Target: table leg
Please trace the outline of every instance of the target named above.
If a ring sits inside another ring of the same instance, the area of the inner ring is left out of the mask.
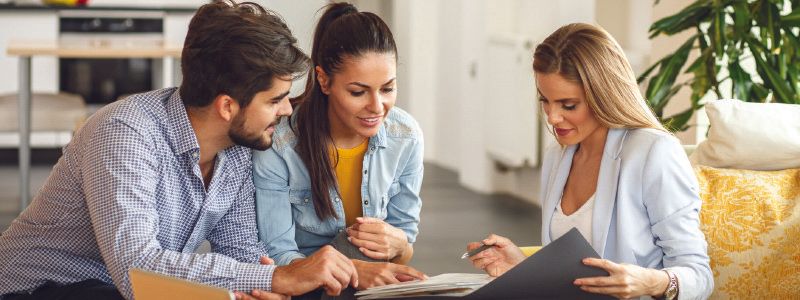
[[[26,208],[30,199],[30,167],[31,161],[30,154],[31,108],[32,97],[31,86],[31,56],[23,56],[19,58],[19,85],[18,94],[19,146],[19,157],[20,187],[20,213]]]

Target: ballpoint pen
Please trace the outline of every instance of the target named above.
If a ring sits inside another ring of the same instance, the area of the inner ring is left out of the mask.
[[[493,247],[493,245],[489,245],[483,244],[481,246],[477,248],[470,251],[464,253],[461,257],[461,259],[465,259],[466,258],[471,257],[479,253],[492,247]]]

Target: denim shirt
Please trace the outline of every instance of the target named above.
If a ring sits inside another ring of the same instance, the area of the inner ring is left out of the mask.
[[[315,212],[310,179],[307,168],[295,150],[297,139],[289,124],[294,124],[295,116],[283,120],[276,127],[271,148],[265,151],[253,151],[254,168],[253,172],[256,197],[257,223],[261,242],[266,244],[270,256],[279,265],[285,265],[296,259],[309,255],[330,242],[339,233],[345,230],[344,208],[339,196],[333,188],[330,192],[330,199],[339,218],[319,219]],[[418,124],[409,114],[395,106],[390,111],[375,136],[371,137],[362,165],[363,173],[361,187],[363,216],[383,219],[387,223],[404,231],[410,244],[414,242],[418,231],[419,217],[422,203],[419,194],[423,177],[423,136]]]

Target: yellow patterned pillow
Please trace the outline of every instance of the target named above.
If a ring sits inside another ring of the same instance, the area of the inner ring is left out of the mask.
[[[714,274],[715,289],[711,299],[797,299],[800,295],[800,205],[796,205],[800,198],[800,168],[778,171],[758,171],[712,168],[698,165],[695,170],[700,186],[700,194],[703,204],[700,216],[701,226],[709,245],[710,265]]]

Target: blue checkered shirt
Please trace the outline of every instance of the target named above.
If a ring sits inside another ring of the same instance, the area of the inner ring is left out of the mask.
[[[267,253],[266,248],[257,241],[252,175],[251,150],[236,145],[218,153],[210,185],[205,189],[199,164],[199,146],[182,102],[175,87],[136,95],[106,106],[91,117],[68,145],[44,185],[27,208],[0,237],[0,295],[33,290],[47,281],[66,284],[93,278],[115,284],[125,298],[132,298],[127,270],[134,267],[234,290],[247,291],[256,288],[270,290],[274,266],[258,265],[259,257]],[[212,253],[202,254],[194,253],[204,240],[210,241]]]

